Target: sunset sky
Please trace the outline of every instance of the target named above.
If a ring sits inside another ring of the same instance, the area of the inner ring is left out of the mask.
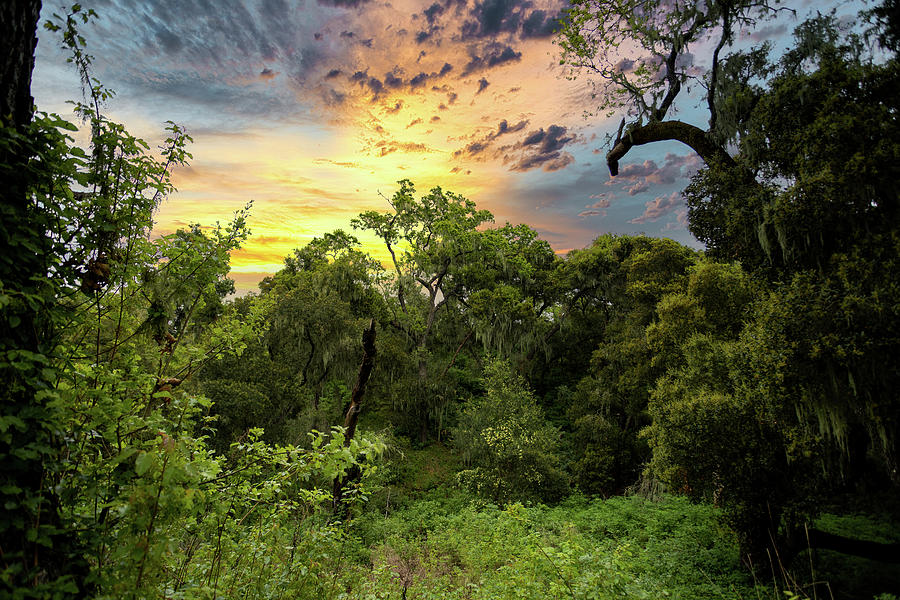
[[[101,20],[83,29],[98,77],[118,93],[105,112],[148,141],[159,142],[166,119],[182,124],[194,139],[192,166],[174,172],[178,193],[165,201],[157,216],[157,233],[167,233],[194,221],[206,225],[228,220],[233,212],[252,199],[251,240],[233,256],[233,276],[241,289],[253,288],[261,277],[280,268],[283,257],[315,236],[337,228],[350,229],[349,220],[362,210],[385,210],[399,179],[410,178],[422,194],[436,184],[466,196],[493,213],[497,222],[528,223],[559,252],[585,246],[602,232],[643,233],[697,245],[685,228],[685,208],[679,192],[700,162],[687,147],[674,143],[635,149],[623,160],[620,175],[611,180],[605,165],[605,136],[614,131],[621,117],[584,116],[595,107],[586,75],[573,81],[565,78],[551,34],[564,3],[556,0],[334,0],[221,2],[217,0],[96,0],[81,3],[97,11]],[[79,82],[52,34],[41,31],[32,91],[39,109],[71,114],[64,100],[80,98]],[[787,17],[743,36],[744,43],[783,39],[799,19]],[[678,117],[704,126],[705,116],[686,95]],[[801,18],[824,3],[793,2]],[[707,54],[702,46],[691,49],[701,67]],[[357,233],[370,250],[378,250],[373,239]],[[46,1],[44,15],[61,9]]]

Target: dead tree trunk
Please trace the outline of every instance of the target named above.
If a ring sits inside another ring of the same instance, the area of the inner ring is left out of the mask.
[[[360,366],[355,386],[351,395],[350,404],[346,414],[344,423],[345,433],[344,447],[348,447],[355,434],[367,382],[374,367],[376,352],[375,341],[376,337],[375,322],[373,318],[368,327],[363,333],[362,338],[363,356]],[[333,485],[333,513],[342,517],[346,517],[348,507],[343,502],[343,491],[346,486],[359,478],[361,473],[358,467],[354,466],[345,476],[335,478]]]

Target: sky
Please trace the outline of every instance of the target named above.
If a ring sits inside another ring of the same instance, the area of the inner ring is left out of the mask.
[[[250,240],[232,256],[232,275],[240,292],[253,289],[262,277],[280,269],[284,257],[314,237],[339,228],[350,230],[350,219],[365,210],[385,211],[399,179],[411,179],[421,195],[435,185],[464,195],[494,214],[497,225],[527,223],[559,253],[586,246],[603,233],[646,233],[701,247],[686,229],[686,210],[680,192],[701,163],[688,147],[673,142],[635,148],[622,160],[619,176],[610,178],[605,162],[607,136],[615,132],[621,116],[598,115],[588,75],[567,79],[552,32],[565,4],[559,0],[158,0],[85,0],[82,6],[95,9],[101,18],[82,30],[94,58],[95,75],[117,94],[103,112],[149,142],[160,143],[167,120],[181,124],[193,138],[191,164],[172,173],[178,192],[165,200],[156,216],[155,234],[166,234],[193,223],[225,222],[251,199]],[[79,81],[52,34],[40,30],[32,91],[39,109],[69,115],[65,100],[81,98]],[[743,44],[785,39],[799,18],[788,16],[742,36]],[[678,117],[704,127],[705,117],[697,99],[684,95]],[[371,235],[355,231],[366,249],[382,259],[383,250]],[[825,2],[794,1],[801,17]],[[703,67],[709,44],[690,49],[697,65]],[[44,16],[61,8],[45,1]]]

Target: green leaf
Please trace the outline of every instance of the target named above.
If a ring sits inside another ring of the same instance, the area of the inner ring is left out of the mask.
[[[140,476],[144,475],[153,465],[155,461],[155,454],[141,451],[135,462],[135,472]]]

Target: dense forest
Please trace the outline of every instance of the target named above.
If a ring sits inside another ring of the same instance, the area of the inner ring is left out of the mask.
[[[160,153],[101,113],[112,93],[94,78],[82,27],[98,15],[77,5],[39,25],[40,2],[15,0],[0,5],[2,76],[0,319],[0,597],[5,598],[777,598],[896,598],[900,591],[900,486],[898,446],[900,356],[900,19],[896,0],[868,9],[850,26],[824,14],[797,25],[790,48],[777,55],[768,44],[736,50],[736,36],[782,8],[760,0],[674,1],[574,0],[556,33],[562,60],[577,76],[595,78],[600,108],[625,114],[606,157],[613,177],[633,146],[677,139],[698,153],[704,164],[685,190],[690,230],[705,250],[646,236],[601,235],[588,247],[560,256],[528,225],[499,225],[472,201],[440,187],[423,192],[404,179],[383,205],[295,250],[256,293],[235,297],[228,256],[248,238],[248,207],[226,224],[151,237],[154,209],[173,191],[172,170],[190,161],[188,134],[172,122]],[[86,87],[75,112],[90,145],[75,143],[79,125],[32,107],[30,80],[39,28],[67,47]],[[708,129],[671,118],[674,100],[699,80]],[[702,77],[682,71],[678,58],[709,35],[718,42]],[[613,62],[613,50],[626,42],[654,58],[627,72]],[[384,265],[362,250],[355,232],[374,232],[391,259]]]

